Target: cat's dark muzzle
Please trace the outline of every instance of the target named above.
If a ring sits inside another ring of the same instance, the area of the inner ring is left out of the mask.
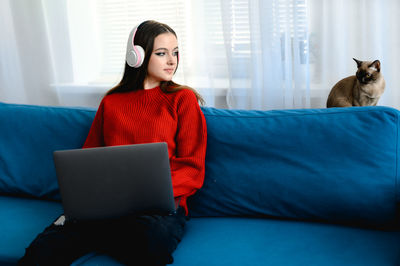
[[[367,77],[362,76],[358,74],[356,76],[358,81],[362,84],[367,84],[372,80],[365,78]]]

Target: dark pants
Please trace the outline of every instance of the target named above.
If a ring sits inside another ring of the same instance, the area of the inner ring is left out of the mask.
[[[157,215],[131,216],[117,219],[111,219],[102,221],[80,222],[67,222],[63,225],[51,225],[38,235],[26,250],[24,257],[17,263],[20,265],[70,265],[73,261],[86,254],[94,251],[103,254],[110,255],[122,263],[128,265],[162,265],[169,264],[173,262],[172,252],[175,250],[183,235],[186,221],[185,213],[184,209],[180,207],[176,214],[163,216]]]

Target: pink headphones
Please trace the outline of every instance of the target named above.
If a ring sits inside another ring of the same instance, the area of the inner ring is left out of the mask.
[[[127,64],[131,67],[138,68],[142,65],[144,61],[145,53],[144,49],[140,46],[134,44],[134,39],[138,28],[141,24],[139,24],[139,25],[132,29],[129,36],[127,45],[126,56],[126,60]],[[179,64],[179,51],[178,53],[178,57],[177,60]]]
[[[145,55],[145,51],[144,50],[141,46],[137,45],[134,44],[134,40],[135,36],[137,30],[140,25],[132,29],[129,36],[127,45],[126,56],[126,61],[127,63],[130,67],[139,68],[143,63]]]

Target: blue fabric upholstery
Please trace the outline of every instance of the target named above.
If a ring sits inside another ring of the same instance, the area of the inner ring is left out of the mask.
[[[52,152],[57,149],[78,148],[82,146],[85,140],[95,114],[95,110],[80,108],[69,108],[8,104],[0,103],[0,192],[10,194],[26,195],[45,198],[60,199],[53,161]]]
[[[368,230],[366,226],[380,227],[397,225],[400,169],[399,142],[399,110],[382,107],[366,107],[362,108],[344,108],[272,111],[221,110],[203,107],[208,129],[208,143],[206,159],[206,176],[204,186],[189,201],[189,208],[192,219],[188,222],[186,235],[174,254],[175,265],[383,265],[400,265],[400,231]],[[82,146],[95,114],[94,109],[35,106],[0,103],[0,265],[15,265],[32,239],[62,213],[52,155],[54,150],[77,148]],[[74,262],[74,265],[121,265],[107,255],[89,254]],[[352,226],[336,225],[332,223],[346,223]]]
[[[253,111],[225,110],[209,108],[203,109],[207,122],[208,132],[208,140],[206,162],[206,177],[204,187],[191,198],[189,208],[193,217],[204,216],[227,216],[264,215],[300,219],[308,219],[361,224],[387,225],[396,222],[397,212],[399,171],[398,167],[399,153],[398,139],[399,111],[384,107],[364,107],[362,108],[344,108],[272,111]]]
[[[28,198],[4,196],[0,196],[0,265],[15,264],[18,258],[22,257],[26,248],[37,235],[41,232],[53,221],[63,213],[62,207],[60,202],[55,202],[44,200],[40,200]]]
[[[223,265],[258,266],[280,266],[284,265],[299,266],[348,266],[361,265],[365,266],[394,265],[400,261],[400,232],[370,230],[326,224],[291,221],[236,217],[236,218],[220,217],[216,218],[200,218],[192,219],[187,223],[186,234],[174,254],[174,266],[219,266]],[[76,261],[73,266],[82,265],[86,266],[105,265],[116,266],[121,265],[109,256],[91,254]]]
[[[192,219],[188,222],[185,236],[174,254],[174,265],[178,266],[219,266],[223,265],[260,266],[280,266],[285,265],[296,266],[353,266],[399,265],[400,259],[400,232],[389,232],[369,230],[351,227],[338,226],[327,224],[264,219],[235,217],[235,218],[220,217],[216,218],[200,218]]]

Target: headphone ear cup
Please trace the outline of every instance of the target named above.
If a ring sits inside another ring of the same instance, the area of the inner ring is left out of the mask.
[[[127,49],[126,56],[126,60],[127,64],[131,67],[134,67],[136,65],[137,61],[137,59],[138,59],[136,54],[134,50],[132,49]]]
[[[131,49],[127,49],[126,58],[127,63],[130,67],[139,68],[143,63],[145,54],[144,49],[140,46],[136,45]]]
[[[138,68],[143,64],[145,56],[145,52],[143,48],[141,46],[137,45],[133,46],[136,48],[137,56],[138,57],[136,66],[134,67]]]

